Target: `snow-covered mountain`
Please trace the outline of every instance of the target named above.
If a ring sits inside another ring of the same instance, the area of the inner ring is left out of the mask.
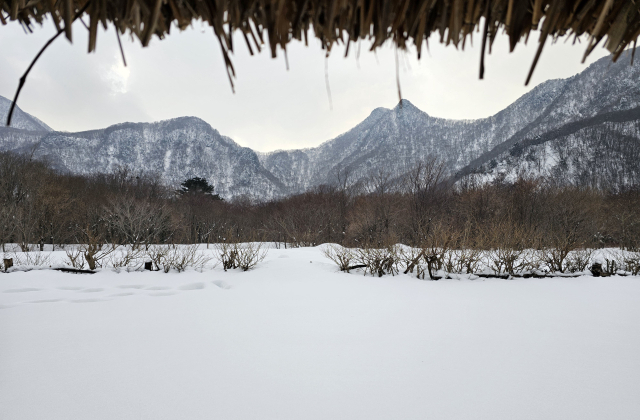
[[[563,85],[562,80],[551,80],[540,85],[494,116],[477,120],[450,120],[432,117],[417,108],[407,100],[403,100],[393,109],[377,108],[361,123],[346,133],[315,148],[296,150],[276,151],[260,157],[265,168],[279,178],[291,191],[301,191],[316,185],[333,182],[337,172],[347,167],[355,179],[367,176],[371,171],[381,169],[395,176],[404,173],[417,163],[432,158],[443,161],[453,172],[509,138],[536,119],[550,103],[556,99]]]
[[[126,123],[114,125],[105,129],[74,133],[51,132],[39,137],[26,135],[22,142],[14,141],[18,146],[12,149],[20,151],[33,151],[35,157],[47,159],[57,169],[77,174],[88,174],[109,172],[123,166],[158,174],[168,183],[175,184],[194,176],[205,177],[213,182],[218,193],[225,197],[235,197],[247,195],[264,199],[269,199],[283,195],[280,181],[262,167],[255,152],[248,148],[242,147],[229,138],[222,135],[205,122],[195,117],[183,117],[154,123]]]
[[[200,119],[187,117],[152,123],[125,123],[98,130],[76,133],[54,132],[34,117],[20,111],[14,120],[16,128],[0,128],[0,150],[30,150],[38,157],[46,158],[59,169],[81,174],[109,171],[121,166],[158,173],[168,182],[175,184],[191,176],[200,176],[208,179],[223,197],[230,198],[246,195],[262,201],[304,191],[315,186],[334,183],[339,172],[348,170],[353,181],[382,170],[393,176],[402,174],[418,162],[433,158],[443,162],[458,179],[470,173],[482,173],[487,180],[526,172],[530,174],[550,174],[581,182],[588,178],[584,173],[591,173],[589,182],[601,185],[623,182],[634,183],[637,178],[630,162],[635,162],[640,149],[640,65],[632,65],[624,56],[613,65],[608,57],[601,59],[576,76],[542,83],[496,115],[478,120],[450,120],[429,116],[404,99],[394,109],[376,108],[366,119],[349,131],[314,148],[259,153],[239,145]],[[605,161],[606,171],[589,171],[593,166]],[[0,97],[0,118],[5,105],[8,101]],[[604,172],[608,173],[606,181],[597,180]],[[616,178],[612,173],[624,173]]]
[[[534,177],[549,176],[557,182],[615,189],[620,187],[640,185],[640,88],[640,65],[629,65],[627,52],[614,65],[607,59],[599,60],[581,73],[566,80],[557,98],[532,122],[507,140],[471,162],[459,171],[458,179],[470,173],[480,174],[482,179],[489,181],[496,179],[512,180],[520,176]]]
[[[35,117],[25,112],[16,105],[12,119],[11,127],[31,131],[44,131],[46,132],[53,131],[50,127]],[[4,97],[0,96],[0,126],[5,127],[6,122],[12,101]]]
[[[471,175],[484,182],[492,182],[498,180],[510,182],[520,177],[531,178],[546,177],[558,184],[588,186],[613,190],[640,186],[640,108],[601,114],[594,117],[567,124],[538,136],[525,139],[498,153],[487,153],[481,165],[465,168],[462,178]]]

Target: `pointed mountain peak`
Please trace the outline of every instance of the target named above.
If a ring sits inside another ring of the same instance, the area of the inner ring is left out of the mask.
[[[414,111],[422,112],[420,109],[415,106],[407,99],[401,99],[394,109],[396,111],[400,110],[413,112]]]

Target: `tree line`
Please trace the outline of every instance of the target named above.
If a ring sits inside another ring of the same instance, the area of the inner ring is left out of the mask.
[[[634,251],[640,249],[640,190],[636,188],[613,191],[559,184],[552,179],[520,179],[515,182],[484,183],[470,176],[452,186],[443,165],[430,161],[419,164],[401,177],[380,171],[356,182],[347,169],[340,172],[333,184],[320,186],[303,193],[268,202],[254,202],[246,198],[227,200],[216,195],[206,180],[195,178],[183,182],[180,188],[165,185],[158,176],[123,168],[107,174],[81,176],[60,173],[45,162],[34,160],[27,155],[0,152],[0,246],[16,242],[23,251],[43,249],[46,243],[60,248],[67,244],[123,244],[135,249],[143,249],[155,244],[270,242],[283,247],[314,246],[325,243],[336,243],[347,247],[378,248],[400,243],[414,247],[423,247],[444,242],[454,249],[556,249],[568,252],[575,249],[615,246]]]

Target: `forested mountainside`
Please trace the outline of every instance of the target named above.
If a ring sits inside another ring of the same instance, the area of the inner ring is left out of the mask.
[[[536,137],[517,143],[507,150],[502,151],[470,172],[483,182],[505,181],[510,182],[520,178],[532,178],[545,177],[560,185],[587,186],[614,191],[640,186],[640,107],[632,110],[608,113],[586,121],[582,120]]]
[[[175,184],[191,176],[204,177],[216,187],[216,191],[226,198],[249,196],[258,200],[267,200],[301,192],[319,185],[335,183],[339,173],[348,172],[352,182],[382,170],[392,176],[401,175],[418,162],[433,159],[443,162],[449,171],[459,179],[471,173],[482,173],[482,179],[512,178],[523,172],[530,176],[551,175],[573,183],[607,186],[635,184],[637,179],[635,165],[639,139],[636,108],[640,107],[640,65],[632,65],[624,54],[616,64],[605,57],[571,78],[544,82],[495,115],[480,120],[450,120],[429,116],[404,99],[393,109],[377,108],[365,120],[349,131],[314,148],[279,151],[264,154],[242,147],[198,118],[186,117],[153,123],[123,123],[99,130],[76,133],[55,132],[35,118],[21,111],[16,116],[14,128],[0,128],[0,150],[31,151],[37,158],[45,158],[59,169],[80,174],[107,172],[122,166],[159,174],[166,182]],[[8,100],[1,98],[0,117],[8,110]]]
[[[377,108],[361,123],[346,133],[315,148],[272,152],[261,157],[262,164],[291,190],[300,191],[316,185],[334,182],[337,172],[347,167],[355,179],[367,176],[373,170],[384,170],[395,176],[403,173],[420,161],[435,158],[454,170],[462,167],[488,150],[505,141],[536,118],[557,96],[564,81],[552,80],[540,85],[501,112],[491,117],[478,120],[450,120],[432,117],[417,108],[407,100],[403,100],[393,109]]]
[[[19,150],[28,151],[35,149],[34,155],[39,158],[45,158],[57,169],[77,174],[109,172],[124,166],[135,170],[158,174],[168,183],[177,184],[186,179],[197,176],[212,180],[218,193],[225,197],[248,195],[264,199],[269,199],[283,195],[279,181],[262,167],[255,152],[248,148],[242,147],[198,118],[183,117],[154,123],[127,123],[115,125],[105,129],[76,133],[52,132],[40,137],[37,146],[23,142]]]
[[[588,185],[601,188],[615,189],[637,185],[640,180],[640,166],[637,159],[640,145],[640,133],[637,128],[640,117],[640,66],[629,64],[627,52],[617,63],[613,64],[602,59],[593,64],[583,72],[567,80],[556,100],[534,121],[509,139],[483,154],[458,171],[456,178],[460,179],[471,173],[481,175],[480,179],[488,181],[498,179],[513,180],[519,176],[534,177],[545,176],[552,177],[555,182],[577,185]]]

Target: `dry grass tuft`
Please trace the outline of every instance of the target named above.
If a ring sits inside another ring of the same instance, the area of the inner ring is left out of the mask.
[[[118,35],[128,33],[147,47],[153,35],[161,39],[169,34],[173,25],[183,30],[199,19],[210,25],[221,46],[230,81],[236,76],[230,56],[235,47],[232,34],[240,30],[251,54],[267,47],[275,58],[279,46],[284,51],[291,40],[302,40],[307,43],[310,36],[317,38],[328,53],[335,44],[349,44],[363,40],[371,41],[373,50],[389,40],[402,50],[415,44],[419,58],[427,38],[435,35],[439,42],[464,48],[475,29],[479,29],[483,54],[480,72],[481,79],[484,69],[484,55],[500,31],[509,37],[511,51],[520,42],[527,40],[532,30],[540,30],[539,49],[531,68],[527,83],[547,40],[565,36],[588,36],[585,58],[602,40],[615,61],[626,47],[635,42],[640,31],[640,13],[637,2],[624,0],[589,1],[575,0],[540,0],[524,1],[502,0],[345,0],[341,1],[325,0],[244,0],[82,0],[48,1],[0,0],[0,22],[18,21],[31,31],[34,23],[42,24],[45,18],[51,19],[60,33],[72,40],[71,22],[88,16],[89,53],[96,49],[98,25],[116,27]]]

